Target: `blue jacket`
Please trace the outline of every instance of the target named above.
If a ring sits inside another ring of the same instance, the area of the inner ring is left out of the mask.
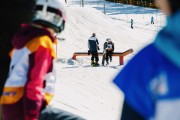
[[[153,119],[154,120],[180,120],[180,61],[180,23],[179,25],[180,17],[180,12],[179,12],[167,18],[167,24],[158,34],[155,40],[155,42],[149,45],[140,51],[122,70],[115,78],[113,81],[123,92],[125,95],[125,101],[140,114],[147,120]]]
[[[97,38],[92,36],[92,38],[91,36],[88,40],[88,46],[90,51],[93,52],[98,50],[99,43]]]

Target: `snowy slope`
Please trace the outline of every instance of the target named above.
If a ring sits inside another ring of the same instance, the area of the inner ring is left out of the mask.
[[[146,32],[144,31],[146,30],[137,28],[136,30],[132,30],[129,26],[131,25],[124,25],[120,22],[112,19],[108,16],[95,9],[90,8],[86,7],[85,8],[75,7],[69,7],[68,10],[68,19],[66,29],[61,36],[65,37],[66,39],[67,40],[62,43],[62,47],[67,47],[67,46],[71,47],[72,52],[69,50],[65,52],[71,52],[71,56],[74,51],[87,51],[87,41],[93,32],[95,32],[100,43],[100,48],[102,52],[103,43],[105,42],[106,38],[111,38],[117,47],[116,47],[115,51],[124,51],[130,48],[133,48],[134,50],[138,50],[140,46],[141,45],[136,45],[133,43],[139,43],[143,45],[150,42],[148,41],[151,40],[154,34],[154,31],[150,31]],[[147,36],[146,38],[142,37],[142,35]],[[65,51],[67,49],[61,48]]]
[[[76,1],[68,1],[67,7],[67,11],[68,19],[65,31],[59,36],[66,39],[63,41],[59,41],[57,48],[58,61],[57,62],[57,76],[56,93],[53,101],[52,106],[66,110],[81,116],[89,120],[118,120],[120,115],[122,104],[123,96],[117,88],[112,84],[112,80],[115,76],[123,67],[118,65],[119,64],[118,57],[114,57],[112,63],[107,67],[90,67],[90,57],[78,57],[77,61],[72,60],[71,58],[74,52],[86,52],[88,49],[87,45],[87,41],[90,36],[94,31],[96,33],[100,43],[100,47],[101,51],[106,38],[111,38],[115,44],[115,51],[122,52],[130,48],[134,48],[134,53],[125,57],[125,64],[132,57],[144,46],[152,42],[158,28],[154,25],[145,25],[149,27],[146,30],[144,27],[144,23],[139,22],[133,31],[130,27],[129,23],[126,19],[126,14],[119,13],[118,15],[119,8],[116,10],[117,14],[115,15],[110,14],[104,15],[101,10],[103,6],[98,8],[99,4],[95,7],[91,4],[86,4],[86,7],[80,7]],[[132,14],[127,16],[134,16],[134,19],[141,21],[141,19],[137,13]],[[113,12],[109,10],[109,14]],[[101,56],[100,58],[100,64],[101,62]],[[115,12],[115,9],[112,10]],[[109,7],[110,9],[111,3]]]

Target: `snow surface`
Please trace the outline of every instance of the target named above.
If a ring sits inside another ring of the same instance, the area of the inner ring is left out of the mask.
[[[57,46],[57,52],[58,58],[57,63],[57,78],[56,91],[55,96],[51,104],[53,106],[73,113],[83,117],[88,120],[119,120],[121,112],[123,97],[123,95],[120,91],[112,82],[113,79],[116,75],[124,66],[119,66],[119,57],[113,57],[113,62],[109,66],[105,67],[102,66],[98,67],[90,67],[90,56],[81,57],[77,57],[77,60],[75,61],[71,59],[74,52],[87,52],[88,48],[87,43],[88,38],[95,32],[99,41],[100,45],[100,52],[102,52],[103,44],[107,38],[111,38],[115,45],[115,52],[123,52],[131,48],[134,50],[134,53],[126,56],[124,60],[125,64],[143,47],[148,44],[152,42],[157,32],[165,23],[165,16],[159,11],[154,9],[138,7],[137,6],[125,5],[107,2],[105,2],[106,14],[104,14],[104,1],[88,0],[90,1],[85,0],[84,8],[80,6],[80,1],[76,0],[67,0],[68,3],[66,4],[67,10],[67,16],[68,18],[65,30],[58,36],[66,40],[60,40]],[[134,29],[130,29],[130,19],[134,19]],[[150,21],[152,15],[155,19],[155,24],[151,26]],[[101,56],[99,61],[101,64]]]

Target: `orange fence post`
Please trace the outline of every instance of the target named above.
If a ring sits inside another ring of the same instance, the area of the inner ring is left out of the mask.
[[[124,60],[123,59],[124,57],[123,56],[119,56],[119,59],[120,65],[124,65]]]
[[[75,60],[76,60],[76,55],[74,53],[72,59]]]

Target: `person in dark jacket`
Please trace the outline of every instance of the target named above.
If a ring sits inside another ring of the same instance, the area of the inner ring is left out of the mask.
[[[99,43],[97,37],[96,39],[96,35],[94,32],[92,35],[88,40],[88,45],[91,55],[92,55],[91,60],[91,65],[99,65],[98,61],[99,61],[98,53],[99,47]],[[95,58],[95,63],[94,61]]]
[[[121,120],[180,120],[180,76],[179,77],[180,71],[180,11],[180,0],[154,0],[161,9],[167,16],[167,23],[158,33],[153,43],[151,43],[138,52],[128,63],[115,78],[113,81],[121,90],[124,94],[125,97],[121,116]]]
[[[107,40],[107,44],[104,44],[107,46],[104,46],[106,50],[106,60],[107,66],[109,63],[109,58],[111,63],[112,61],[112,54],[114,50],[114,44],[109,37]]]

